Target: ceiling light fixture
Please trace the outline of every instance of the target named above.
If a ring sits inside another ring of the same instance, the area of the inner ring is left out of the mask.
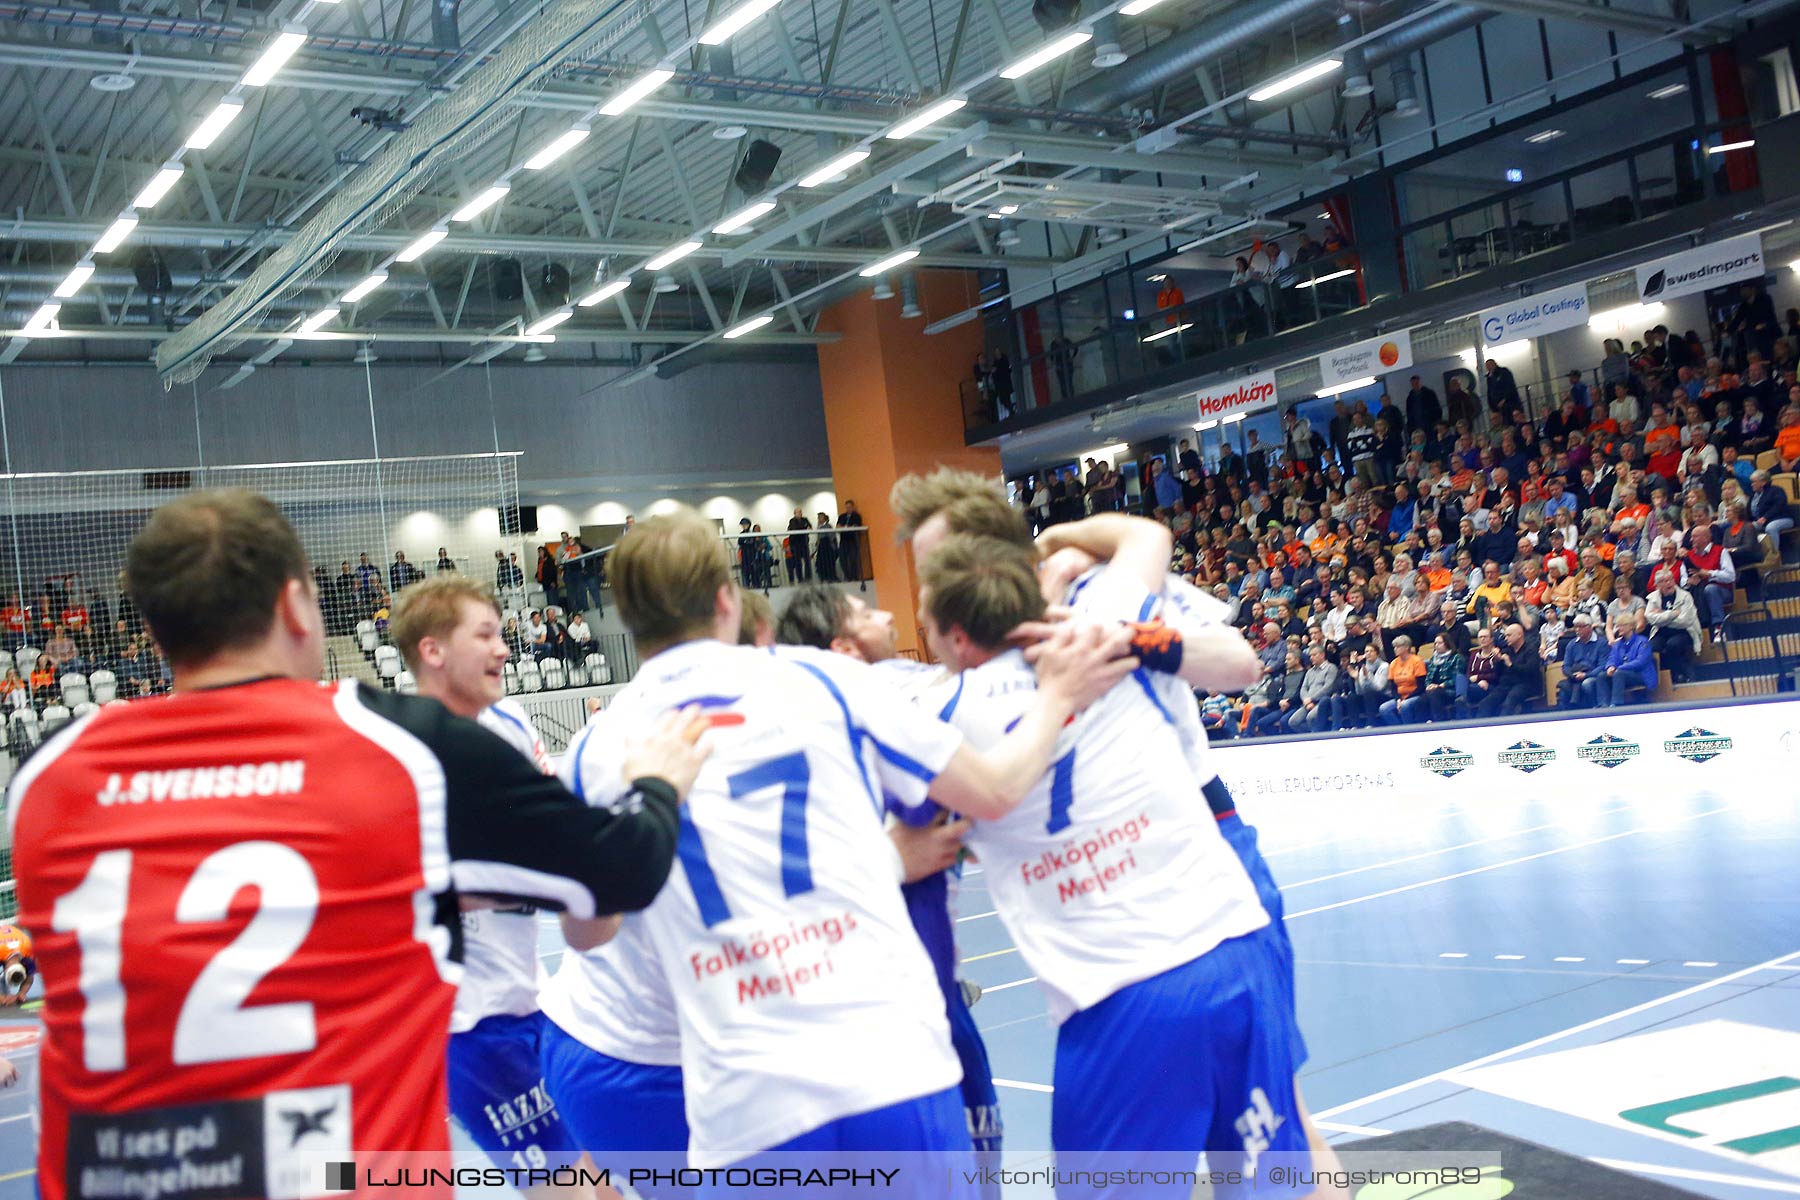
[[[53,295],[58,298],[69,298],[77,293],[94,273],[96,267],[90,260],[84,260],[75,266],[54,291]]]
[[[1130,2],[1121,7],[1119,11],[1120,15],[1131,16],[1139,15],[1161,4],[1164,0],[1130,0]]]
[[[1342,60],[1334,58],[1327,58],[1304,66],[1286,75],[1277,78],[1249,93],[1249,100],[1260,102],[1268,100],[1301,86],[1306,83],[1341,69]]]
[[[304,27],[290,23],[269,44],[262,54],[243,75],[240,82],[243,87],[261,87],[267,85],[308,39]]]
[[[903,121],[886,132],[885,138],[897,140],[909,137],[966,106],[966,98],[958,96],[941,100]]]
[[[499,182],[490,186],[451,214],[450,221],[459,223],[471,221],[504,198],[510,191],[510,184]]]
[[[50,327],[60,311],[61,304],[53,302],[48,302],[39,307],[20,330],[20,336],[44,336],[53,332]]]
[[[777,206],[775,202],[765,200],[752,203],[722,220],[711,229],[715,235],[726,235],[748,230],[752,222],[773,211]]]
[[[1353,268],[1345,268],[1317,277],[1298,282],[1293,285],[1296,289],[1312,288],[1319,284],[1348,276],[1355,273]]]
[[[100,254],[109,253],[118,247],[137,227],[139,219],[134,211],[127,210],[110,225],[93,248],[93,253]]]
[[[610,281],[600,286],[577,301],[577,307],[592,307],[626,290],[630,285],[630,276],[628,275]]]
[[[573,315],[572,310],[562,309],[543,316],[527,327],[524,332],[528,336],[539,336],[569,320]]]
[[[311,335],[317,332],[325,325],[336,319],[340,314],[341,310],[335,305],[318,311],[307,317],[300,325],[298,331],[299,335]]]
[[[1378,382],[1375,377],[1363,377],[1316,391],[1315,395],[1320,398],[1331,397],[1349,391],[1372,385]]]
[[[659,271],[680,260],[701,248],[702,243],[696,240],[688,240],[668,248],[646,263],[646,270]]]
[[[1047,43],[1002,70],[1001,77],[1008,79],[1020,78],[1070,52],[1091,39],[1092,31],[1081,29],[1066,34]]]
[[[1182,323],[1141,338],[1142,343],[1151,343],[1177,334],[1193,327],[1191,323]]]
[[[144,186],[132,201],[131,208],[145,210],[153,208],[173,187],[180,179],[184,173],[184,167],[178,162],[167,162]]]
[[[1673,83],[1656,89],[1648,93],[1648,98],[1656,100],[1668,99],[1687,92],[1689,86],[1685,83]]]
[[[1713,155],[1751,148],[1756,145],[1755,139],[1747,139],[1726,143],[1715,146],[1708,147],[1706,151],[1707,155]]]
[[[447,237],[447,230],[435,228],[421,235],[397,254],[395,261],[399,263],[410,263],[415,261]]]
[[[920,252],[919,248],[909,248],[895,253],[861,269],[859,275],[866,278],[872,278],[919,256]]]
[[[344,294],[341,299],[341,303],[356,304],[385,283],[389,277],[387,271],[377,271],[370,274]]]
[[[524,163],[524,170],[537,171],[546,168],[587,138],[591,131],[587,124],[583,123],[573,126],[543,148]]]
[[[600,108],[600,113],[607,116],[617,116],[626,111],[673,78],[673,71],[659,68],[648,72],[628,85]]]
[[[1565,135],[1566,131],[1556,128],[1549,128],[1530,135],[1524,139],[1527,144],[1543,144],[1557,139]]]
[[[776,6],[781,0],[747,0],[701,33],[699,40],[702,45],[720,45],[727,41],[735,34],[756,19]]]
[[[244,102],[234,97],[225,97],[191,133],[184,144],[188,149],[203,150],[209,148],[232,122],[240,115],[244,107]]]
[[[1217,418],[1199,422],[1192,427],[1198,432],[1202,432],[1210,430],[1219,426],[1219,421]]]
[[[870,157],[870,151],[866,149],[854,149],[834,157],[798,180],[798,186],[805,188],[813,188],[821,186],[846,173],[852,168]]]
[[[764,327],[773,322],[774,318],[773,314],[766,313],[747,320],[724,332],[722,337],[727,340],[734,340]]]

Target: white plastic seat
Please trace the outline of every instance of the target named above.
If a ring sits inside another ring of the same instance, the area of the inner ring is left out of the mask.
[[[15,749],[29,749],[36,746],[41,739],[40,721],[35,711],[28,707],[13,710],[8,720],[10,740]]]
[[[535,660],[527,658],[521,661],[518,668],[518,679],[520,690],[526,693],[533,693],[543,690],[543,678]]]
[[[14,665],[14,656],[12,651],[0,648],[0,674]]]
[[[586,659],[591,684],[610,684],[610,672],[603,654],[595,652],[589,654]]]
[[[373,655],[380,647],[379,635],[370,621],[370,628],[366,631],[359,632],[358,636],[361,650],[367,655]]]
[[[397,647],[385,644],[376,646],[373,652],[375,660],[379,663],[391,659],[398,660],[400,656]]]
[[[41,655],[41,651],[37,648],[29,646],[23,646],[14,655],[19,673],[22,677],[28,678],[35,666],[36,661]]]
[[[63,705],[59,704],[52,704],[45,707],[42,716],[42,728],[45,736],[52,734],[69,723],[72,718],[71,710]]]
[[[7,707],[12,710],[31,708],[31,699],[28,687],[20,687],[7,694]]]
[[[371,619],[364,619],[357,622],[354,628],[356,634],[359,638],[366,633],[376,632],[376,627],[375,622]]]
[[[560,659],[552,657],[544,660],[540,666],[545,690],[558,690],[566,686],[566,674],[564,664]]]
[[[106,670],[99,670],[88,676],[93,702],[97,705],[105,705],[117,697],[116,677],[113,672]]]
[[[519,691],[518,667],[511,661],[507,661],[503,666],[503,682],[505,694],[512,695]]]
[[[403,663],[397,654],[391,657],[378,657],[376,661],[377,673],[382,680],[391,684],[403,671]]]
[[[79,719],[97,710],[98,706],[90,701],[74,705],[72,709],[72,719]]]
[[[401,694],[414,695],[418,692],[416,680],[412,672],[403,670],[394,679],[395,690]]]
[[[58,680],[63,703],[72,709],[90,701],[91,697],[87,676],[79,673],[71,672],[64,675]]]
[[[566,664],[567,683],[568,687],[582,687],[588,685],[591,677],[585,661],[571,661]]]

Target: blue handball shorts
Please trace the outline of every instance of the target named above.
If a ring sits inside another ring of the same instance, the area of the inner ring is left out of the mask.
[[[1285,925],[1284,899],[1259,849],[1257,831],[1238,816],[1223,779],[1215,778],[1205,786],[1207,798],[1217,816],[1219,830],[1248,874],[1271,921],[1270,928],[1278,944],[1276,948],[1282,959],[1284,984],[1292,1027],[1289,1032],[1297,1069],[1307,1061],[1309,1053],[1298,1022],[1293,949]]]
[[[1197,959],[1127,987],[1067,1019],[1057,1034],[1051,1132],[1059,1172],[1148,1170],[1154,1176],[1093,1187],[1091,1178],[1059,1187],[1061,1196],[1083,1198],[1187,1197],[1194,1182],[1156,1174],[1193,1170],[1202,1151],[1209,1169],[1256,1177],[1258,1184],[1214,1186],[1214,1196],[1274,1197],[1307,1194],[1310,1185],[1286,1189],[1257,1169],[1275,1152],[1288,1173],[1310,1169],[1308,1144],[1295,1089],[1296,1062],[1283,979],[1284,962],[1272,926],[1226,942]]]
[[[451,1114],[479,1147],[499,1166],[520,1168],[568,1166],[580,1158],[577,1142],[545,1085],[540,1063],[540,1042],[544,1030],[552,1027],[540,1012],[524,1016],[498,1015],[485,1018],[468,1031],[450,1035],[448,1055],[448,1085]]]
[[[544,1081],[570,1126],[576,1143],[604,1167],[613,1152],[659,1152],[685,1156],[688,1141],[681,1068],[677,1066],[638,1064],[610,1057],[583,1044],[547,1018],[541,1044],[541,1068]]]

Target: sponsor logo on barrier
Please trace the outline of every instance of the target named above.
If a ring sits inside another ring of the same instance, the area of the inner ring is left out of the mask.
[[[1665,752],[1695,763],[1705,763],[1730,750],[1734,744],[1731,738],[1700,727],[1694,726],[1663,742]]]
[[[1490,347],[1503,343],[1537,336],[1585,324],[1591,314],[1584,282],[1570,286],[1537,292],[1530,296],[1484,310],[1478,317],[1484,344]]]
[[[1741,280],[1762,278],[1766,270],[1760,234],[1746,234],[1664,257],[1638,266],[1635,271],[1641,302],[1650,302],[1686,294]]]
[[[1639,755],[1642,749],[1637,742],[1608,733],[1603,733],[1577,748],[1577,758],[1583,761],[1592,762],[1607,768],[1613,768]]]
[[[1419,759],[1420,767],[1446,778],[1452,777],[1471,767],[1476,763],[1473,755],[1447,746],[1440,746]]]
[[[1202,420],[1218,418],[1238,412],[1246,412],[1271,406],[1276,402],[1277,390],[1274,371],[1234,380],[1196,393],[1197,416]]]
[[[1397,331],[1387,335],[1366,340],[1320,356],[1321,387],[1329,388],[1412,366],[1413,358],[1409,332]]]
[[[1555,749],[1527,740],[1520,740],[1498,754],[1499,765],[1511,767],[1525,773],[1532,773],[1555,761],[1557,755]]]

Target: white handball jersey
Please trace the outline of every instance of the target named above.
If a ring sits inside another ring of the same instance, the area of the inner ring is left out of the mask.
[[[451,1033],[465,1032],[487,1017],[498,1015],[522,1016],[537,1011],[539,983],[538,920],[534,907],[517,906],[503,910],[483,909],[461,914],[464,946],[464,972],[458,988],[450,1026]],[[478,714],[477,722],[516,748],[545,774],[554,774],[553,765],[525,711],[516,702],[503,698]]]
[[[791,646],[766,651],[702,639],[651,658],[597,719],[591,743],[614,746],[640,740],[669,711],[696,704],[712,715],[711,753],[683,807],[676,873],[642,918],[678,1010],[692,1165],[721,1167],[834,1120],[952,1088],[961,1077],[933,970],[905,911],[883,822],[884,800],[909,808],[925,803],[928,786],[962,743],[960,734],[895,695],[889,680],[845,656]],[[626,786],[616,767],[582,754],[582,789],[591,796],[614,794]]]
[[[1250,881],[1219,831],[1189,764],[1177,721],[1150,673],[1140,670],[1115,686],[1062,731],[1053,765],[1008,817],[974,823],[969,841],[984,869],[995,906],[1025,961],[1046,989],[1052,1019],[1059,1023],[1128,985],[1193,960],[1228,939],[1252,932],[1269,922]],[[963,674],[963,688],[945,717],[980,748],[996,745],[1032,706],[1036,677],[1018,651],[1008,651]],[[1102,570],[1077,597],[1084,620],[1135,620],[1148,615],[1143,587]]]
[[[587,952],[568,951],[538,997],[544,1014],[565,1032],[593,1050],[619,1060],[645,1065],[674,1066],[681,1064],[679,1024],[673,996],[640,913],[628,913],[612,940]],[[609,723],[604,712],[595,715],[571,744],[559,772],[564,785],[591,805],[612,806],[624,795],[618,784],[625,745],[604,729]]]

